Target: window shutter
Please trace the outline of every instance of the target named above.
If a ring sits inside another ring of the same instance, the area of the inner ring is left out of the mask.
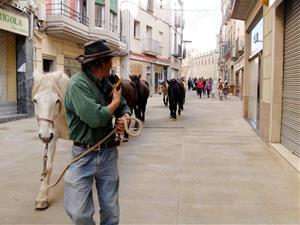
[[[119,13],[117,12],[118,6],[118,0],[110,0],[110,10],[114,12],[115,14]]]
[[[95,4],[100,5],[105,5],[105,0],[95,0]]]

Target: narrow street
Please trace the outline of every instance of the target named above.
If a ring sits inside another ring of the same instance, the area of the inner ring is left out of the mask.
[[[194,93],[189,92],[187,97],[184,111],[177,121],[173,121],[168,118],[169,113],[168,108],[163,105],[161,96],[155,95],[150,98],[146,114],[145,128],[141,136],[132,139],[127,143],[123,143],[119,149],[120,191],[121,224],[299,224],[299,174],[283,159],[265,145],[255,132],[241,116],[241,101],[231,96],[226,100],[221,102],[216,99],[207,99],[205,95],[201,101]],[[51,191],[51,205],[46,211],[34,211],[35,196],[38,191],[42,160],[43,147],[37,136],[37,125],[35,119],[31,118],[7,123],[0,124],[1,161],[0,168],[0,224],[72,224],[63,209],[63,183]],[[70,157],[69,150],[72,142],[60,140],[55,161],[52,181],[54,181]],[[98,208],[96,208],[95,219],[99,222]],[[94,194],[96,205],[98,204]]]

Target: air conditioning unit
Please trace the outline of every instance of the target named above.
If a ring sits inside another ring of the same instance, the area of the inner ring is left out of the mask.
[[[40,3],[38,6],[37,12],[37,16],[39,20],[44,21],[46,21],[46,4]]]

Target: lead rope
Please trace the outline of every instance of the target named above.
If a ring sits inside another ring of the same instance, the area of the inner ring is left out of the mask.
[[[67,170],[73,163],[81,159],[90,153],[94,151],[96,151],[100,150],[100,145],[103,143],[116,132],[116,129],[114,129],[102,139],[97,143],[75,158],[69,162],[61,173],[59,177],[55,183],[47,187],[52,188],[54,187],[59,183]],[[142,121],[138,119],[133,117],[124,117],[119,119],[122,119],[124,122],[124,127],[126,132],[130,135],[135,137],[140,135],[142,131],[143,127]],[[137,128],[131,129],[129,127],[130,122],[131,122],[133,121],[137,122],[138,125]],[[40,180],[43,180],[46,174],[46,169],[45,166],[42,175],[42,179]],[[45,164],[45,155],[44,157],[44,166]],[[48,152],[48,148],[47,146],[47,150]],[[47,153],[44,154],[47,155]]]

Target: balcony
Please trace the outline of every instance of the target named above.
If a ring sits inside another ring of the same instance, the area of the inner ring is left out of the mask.
[[[95,27],[99,27],[104,28],[105,20],[103,19],[95,19]]]
[[[76,43],[80,44],[84,43],[89,40],[89,27],[88,29],[89,20],[85,14],[78,12],[71,8],[67,5],[62,2],[60,3],[46,4],[47,10],[47,23],[46,32],[51,35],[59,38],[68,39]]]
[[[118,32],[117,31],[117,27],[118,28],[116,24],[111,23],[110,26],[110,31],[114,33]]]
[[[153,55],[161,55],[162,53],[162,47],[159,41],[154,40],[151,38],[144,38],[146,39],[142,39],[143,52],[146,54]]]
[[[183,27],[183,20],[182,16],[178,13],[176,13],[174,19],[174,26],[177,28]]]
[[[222,22],[223,25],[227,25],[227,23],[230,19],[231,18],[232,8],[231,4],[230,3],[227,7],[225,14],[223,15]]]
[[[237,51],[237,55],[242,55],[244,52],[244,38],[243,36],[239,36],[236,40]]]
[[[245,20],[248,12],[251,12],[253,8],[256,1],[250,0],[231,0],[231,5],[232,9],[231,18],[236,19]]]
[[[181,58],[182,56],[182,46],[178,44],[177,47],[175,46],[174,52],[173,56],[177,58]]]

